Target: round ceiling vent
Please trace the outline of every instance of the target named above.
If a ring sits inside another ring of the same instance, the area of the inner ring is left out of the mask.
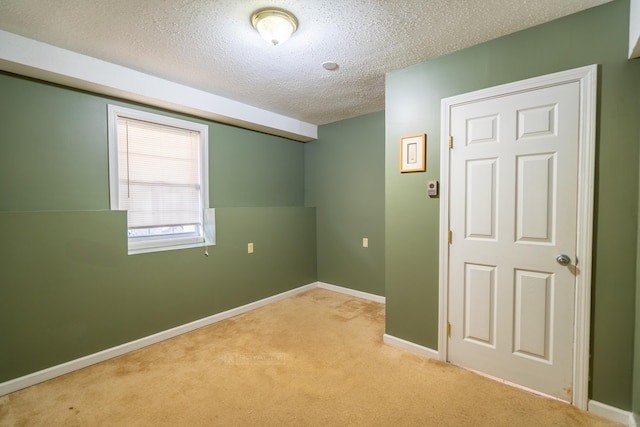
[[[326,70],[332,71],[337,69],[339,67],[338,64],[332,61],[326,61],[322,63],[322,67]]]

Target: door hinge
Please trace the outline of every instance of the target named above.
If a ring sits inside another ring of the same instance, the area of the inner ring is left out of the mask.
[[[452,230],[448,230],[448,243],[451,244],[452,242]]]
[[[454,145],[453,142],[453,137],[451,134],[449,137],[449,148],[452,149]]]
[[[451,326],[450,322],[447,322],[447,336],[450,337],[451,337]]]

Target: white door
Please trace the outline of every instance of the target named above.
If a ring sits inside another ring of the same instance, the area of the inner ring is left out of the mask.
[[[449,249],[449,322],[448,361],[572,402],[576,264],[579,126],[580,108],[580,82],[573,82],[491,98],[454,106],[450,113],[450,127],[454,147],[450,150],[449,227],[452,233]],[[567,255],[568,260],[556,260],[559,255]]]

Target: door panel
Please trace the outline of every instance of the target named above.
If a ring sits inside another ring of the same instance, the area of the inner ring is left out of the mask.
[[[575,259],[576,243],[577,190],[579,124],[579,83],[569,83],[457,105],[451,109],[450,126],[455,146],[450,152],[449,221],[453,236],[449,251],[449,318],[451,333],[448,343],[448,358],[452,362],[570,401],[572,384],[575,268],[559,265],[554,258],[565,252]]]
[[[556,188],[555,178],[555,154],[541,154],[521,156],[517,156],[517,202],[516,211],[517,235],[516,242],[523,243],[553,244],[552,233],[554,229],[555,198],[552,190]]]
[[[465,311],[464,315],[465,325],[465,329],[464,336],[466,340],[472,341],[495,348],[495,266],[486,266],[482,265],[466,264],[465,287]]]
[[[536,358],[543,361],[550,362],[549,354],[551,333],[551,314],[553,310],[551,298],[553,294],[553,274],[520,270],[516,270],[515,289],[514,343],[513,353],[517,355]]]
[[[495,239],[496,223],[496,181],[497,159],[482,159],[467,162],[467,197],[466,234],[467,238],[484,239]]]

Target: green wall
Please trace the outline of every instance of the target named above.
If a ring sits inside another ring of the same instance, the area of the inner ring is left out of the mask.
[[[595,227],[592,309],[591,399],[626,410],[631,410],[636,274],[636,238],[638,207],[638,142],[640,138],[640,61],[627,61],[629,6],[628,0],[616,0],[611,3],[388,74],[386,88],[386,176],[385,180],[387,333],[433,349],[437,349],[439,200],[425,197],[427,179],[439,179],[440,103],[442,98],[505,83],[596,63],[600,65],[598,102]],[[398,171],[398,146],[401,135],[428,133],[427,172],[401,175]]]
[[[317,207],[317,225],[318,281],[384,296],[384,112],[379,112],[326,125],[320,126],[318,140],[305,144],[305,166],[306,176],[305,205]],[[361,240],[366,236],[369,240],[369,248],[363,248]]]
[[[193,119],[209,125],[210,204],[216,208],[217,246],[209,248],[209,258],[198,248],[127,256],[126,239],[126,218],[123,212],[109,211],[107,138],[107,103],[130,104],[0,72],[0,231],[0,382],[12,379],[316,281],[315,208],[304,207],[304,146],[298,142],[198,119]],[[246,254],[247,242],[254,242],[255,254]]]

